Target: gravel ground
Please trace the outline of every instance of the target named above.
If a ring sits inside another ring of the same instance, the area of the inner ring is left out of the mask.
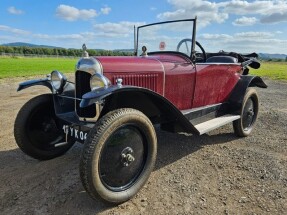
[[[1,114],[0,122],[0,214],[116,214],[273,214],[287,214],[287,103],[287,83],[267,80],[268,89],[258,89],[260,98],[260,115],[252,135],[246,138],[238,138],[233,135],[232,125],[228,125],[201,136],[188,136],[181,134],[174,134],[157,130],[159,148],[156,166],[148,182],[140,192],[131,200],[121,205],[115,207],[107,206],[100,202],[92,200],[84,190],[79,177],[79,161],[82,145],[77,144],[64,156],[48,161],[38,161],[27,156],[18,149],[13,136],[13,124],[17,113],[22,105],[30,98],[49,91],[41,87],[35,87],[16,93],[17,84],[24,79],[0,79]]]

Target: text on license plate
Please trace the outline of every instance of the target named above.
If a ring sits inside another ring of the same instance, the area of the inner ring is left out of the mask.
[[[88,133],[88,132],[81,131],[78,129],[71,127],[67,125],[63,125],[63,128],[62,128],[64,131],[64,133],[69,135],[69,136],[78,140],[82,140],[82,141],[86,140]]]

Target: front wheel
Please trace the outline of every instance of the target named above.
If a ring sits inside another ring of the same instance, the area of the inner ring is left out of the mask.
[[[145,183],[149,177],[153,169],[155,163],[157,151],[157,142],[155,130],[151,122],[142,112],[132,109],[124,108],[126,109],[120,109],[110,112],[100,119],[95,126],[90,132],[85,142],[80,164],[80,174],[83,185],[86,191],[94,198],[110,203],[118,204],[126,201],[133,197],[141,188]]]
[[[233,122],[233,125],[234,131],[237,136],[244,137],[248,136],[251,132],[252,131],[258,115],[259,109],[259,102],[258,95],[255,89],[253,88],[248,88],[244,97],[241,109],[241,118]]]
[[[23,152],[32,157],[36,159],[42,160],[46,160],[54,158],[59,156],[65,153],[74,143],[70,143],[56,147],[58,143],[63,143],[65,140],[65,135],[63,130],[59,128],[58,120],[55,114],[54,107],[53,99],[51,94],[44,94],[33,98],[26,103],[20,110],[16,118],[14,126],[14,134],[16,142],[19,147]]]

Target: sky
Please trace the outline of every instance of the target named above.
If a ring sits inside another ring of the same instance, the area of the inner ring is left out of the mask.
[[[133,48],[133,27],[156,22],[179,19],[185,19],[197,17],[197,27],[196,40],[201,43],[207,52],[216,52],[221,50],[248,53],[254,52],[287,54],[287,0],[276,0],[272,1],[266,0],[194,0],[103,0],[49,0],[45,1],[33,0],[0,0],[0,44],[15,42],[25,42],[40,45],[48,45],[67,48],[81,48],[84,42],[88,48],[99,49],[128,49]]]

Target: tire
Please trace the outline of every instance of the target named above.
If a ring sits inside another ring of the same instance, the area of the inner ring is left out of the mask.
[[[16,142],[19,147],[23,152],[32,157],[39,160],[46,160],[54,158],[62,155],[69,150],[73,143],[71,143],[57,147],[55,147],[55,143],[65,142],[65,135],[63,130],[57,127],[58,121],[55,115],[52,94],[44,94],[33,98],[26,103],[19,111],[15,121],[14,128],[14,134]]]
[[[135,195],[147,181],[154,167],[157,153],[157,140],[154,128],[150,121],[142,112],[132,109],[125,108],[116,110],[108,113],[98,121],[94,128],[90,132],[85,142],[80,163],[80,175],[82,183],[86,191],[92,198],[101,200],[107,203],[118,204],[127,201]]]
[[[249,135],[250,135],[251,131],[252,131],[258,116],[259,108],[259,102],[258,95],[255,89],[253,88],[248,88],[244,97],[240,113],[241,118],[233,122],[233,126],[235,134],[240,137],[245,137]]]

